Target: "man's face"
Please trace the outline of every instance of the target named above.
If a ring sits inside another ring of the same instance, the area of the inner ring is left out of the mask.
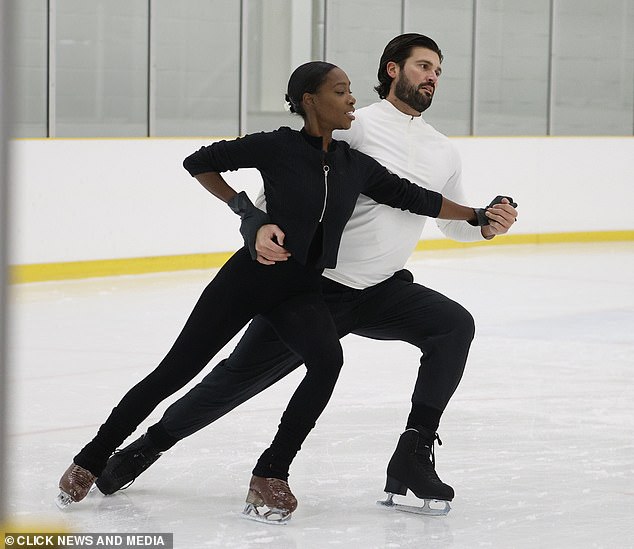
[[[418,112],[424,112],[431,104],[438,80],[441,73],[440,60],[437,53],[426,48],[417,47],[412,49],[411,54],[406,60],[402,68],[396,66],[398,73],[392,83],[395,97]]]

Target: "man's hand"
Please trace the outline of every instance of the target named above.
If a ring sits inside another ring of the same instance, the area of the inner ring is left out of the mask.
[[[501,202],[492,206],[487,209],[485,214],[489,219],[489,224],[482,227],[481,232],[484,238],[489,239],[493,238],[494,236],[507,233],[510,228],[515,222],[518,214],[516,209],[512,206],[507,198],[503,198]]]
[[[267,224],[260,227],[256,236],[255,248],[257,255],[257,261],[265,265],[272,265],[279,261],[286,261],[291,255],[283,246],[285,236],[282,230],[276,224]]]

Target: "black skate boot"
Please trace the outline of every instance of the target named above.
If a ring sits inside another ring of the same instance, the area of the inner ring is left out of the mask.
[[[442,444],[437,434],[430,430],[424,429],[408,429],[401,435],[396,449],[387,467],[387,478],[385,491],[388,495],[387,500],[377,502],[378,504],[394,508],[398,510],[430,515],[446,515],[450,509],[449,502],[454,498],[454,491],[451,487],[440,480],[435,470],[434,444],[435,440]],[[423,506],[419,507],[397,504],[392,501],[394,495],[406,495],[408,488],[418,498],[424,500]],[[440,503],[441,507],[432,507],[429,503]]]
[[[105,495],[109,495],[114,493],[131,485],[138,476],[155,462],[163,452],[154,446],[148,436],[145,434],[123,449],[116,451],[109,459],[104,470],[96,480],[96,484],[99,490]]]

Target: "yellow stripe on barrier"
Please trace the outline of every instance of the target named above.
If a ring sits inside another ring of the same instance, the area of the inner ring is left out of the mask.
[[[20,265],[10,266],[10,280],[12,284],[44,281],[63,280],[124,275],[128,275],[185,270],[214,268],[221,267],[234,252],[219,252],[217,253],[151,257],[141,258],[118,259]]]
[[[498,236],[488,241],[484,240],[472,242],[457,242],[449,239],[427,240],[420,240],[415,250],[419,251],[455,249],[497,245],[545,244],[560,243],[587,243],[629,241],[634,240],[634,230],[632,231],[607,231],[585,232],[553,233],[506,235]]]
[[[216,253],[137,258],[17,265],[10,267],[10,279],[13,284],[35,282],[139,274],[185,270],[218,268],[222,266],[234,252],[218,252]],[[496,245],[609,242],[624,241],[634,241],[634,230],[632,231],[607,231],[508,235],[499,236],[490,241],[458,242],[447,239],[429,240],[419,241],[416,251],[444,250]]]

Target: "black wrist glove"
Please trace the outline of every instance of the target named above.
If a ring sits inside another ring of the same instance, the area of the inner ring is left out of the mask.
[[[245,192],[241,191],[232,198],[227,203],[233,212],[239,215],[241,219],[240,233],[242,234],[245,244],[248,248],[252,259],[256,260],[257,254],[255,247],[256,236],[259,228],[263,225],[270,223],[270,219],[267,213],[255,207]]]
[[[502,199],[506,198],[509,202],[512,207],[517,207],[517,203],[509,196],[498,195],[492,200],[486,208],[482,208],[474,209],[477,219],[473,221],[468,221],[468,223],[474,226],[484,226],[489,224],[489,218],[485,214],[487,209],[502,202]]]

